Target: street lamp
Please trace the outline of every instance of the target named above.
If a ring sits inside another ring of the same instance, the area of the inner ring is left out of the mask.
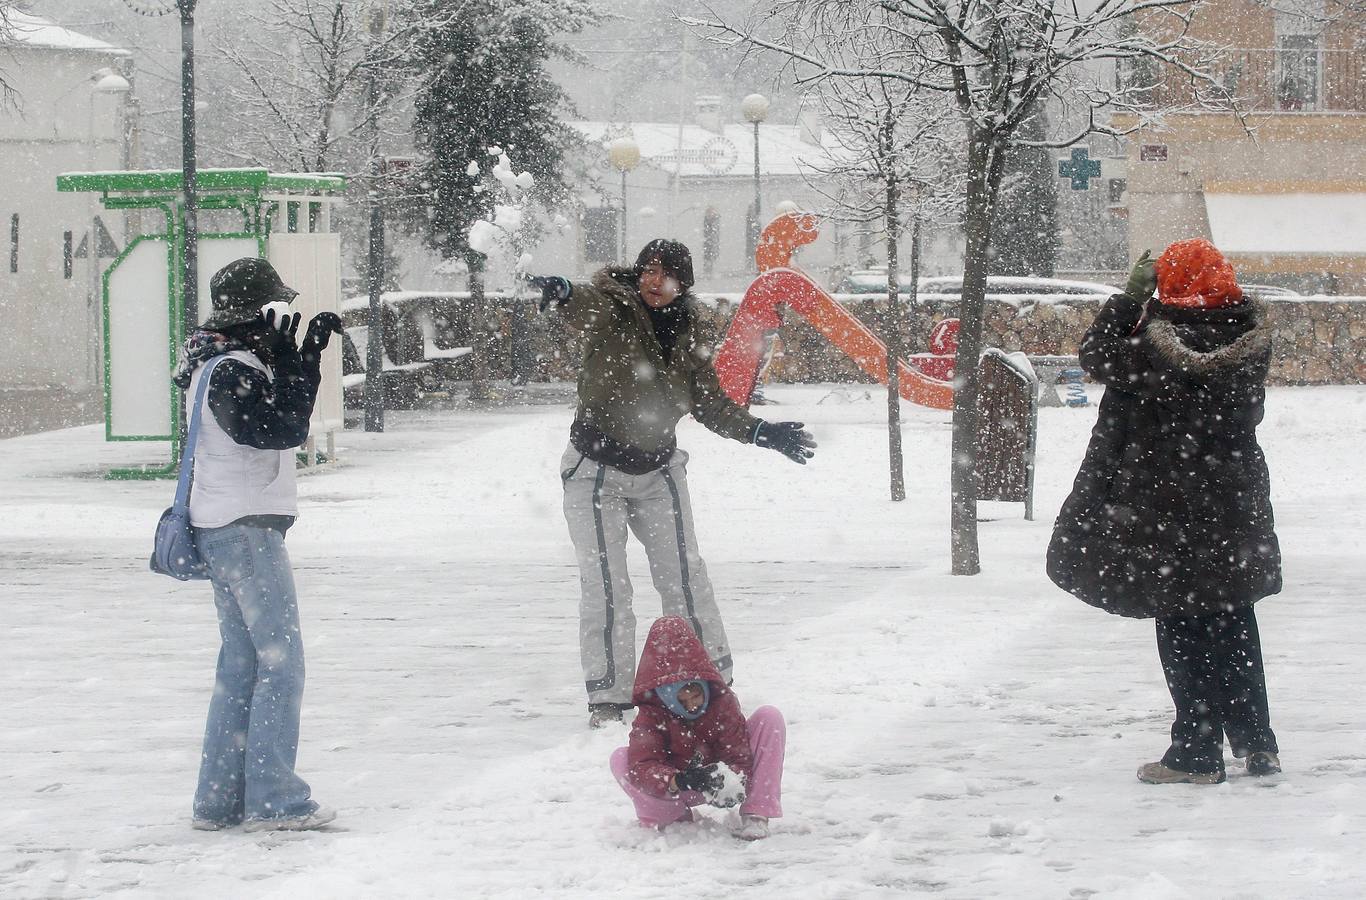
[[[99,378],[101,290],[100,286],[101,266],[98,206],[92,193],[92,204],[89,213],[89,227],[85,243],[90,283],[87,304],[87,361],[86,378],[91,385],[97,384]],[[131,82],[108,67],[95,70],[90,77],[92,83],[88,121],[90,168],[94,172],[101,168],[99,157],[99,137],[96,132],[96,103],[99,96],[126,95],[131,91]]]
[[[609,164],[621,172],[621,201],[622,211],[621,220],[620,253],[619,260],[626,260],[627,246],[626,224],[627,216],[626,191],[627,174],[640,162],[641,154],[638,144],[630,137],[622,137],[612,140],[608,147]]]
[[[754,93],[744,97],[741,103],[741,110],[746,120],[754,124],[754,217],[751,226],[751,250],[757,250],[762,229],[761,210],[761,191],[759,145],[759,126],[767,118],[770,102],[763,94]]]

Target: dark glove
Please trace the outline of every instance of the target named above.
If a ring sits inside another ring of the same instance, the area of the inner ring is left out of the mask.
[[[343,329],[341,319],[335,312],[325,311],[316,315],[310,320],[305,337],[300,347],[301,353],[305,362],[316,363],[320,360],[322,352],[328,347],[332,333],[341,334]]]
[[[541,298],[538,305],[539,312],[544,312],[553,305],[558,307],[568,301],[572,295],[572,285],[568,280],[560,276],[534,276],[529,279],[529,283],[535,288],[541,291]]]
[[[817,445],[810,433],[803,430],[804,422],[772,422],[762,421],[756,427],[753,443],[759,446],[776,450],[799,464],[805,464],[806,460],[814,456],[813,450]]]
[[[1146,304],[1153,294],[1157,285],[1155,270],[1155,263],[1151,256],[1151,250],[1145,250],[1132,269],[1125,287],[1125,293],[1141,305]]]
[[[724,778],[717,770],[716,763],[704,766],[695,766],[678,772],[674,778],[675,783],[680,791],[690,790],[699,792],[705,795],[714,793],[724,787]]]
[[[300,313],[286,314],[280,322],[276,323],[276,310],[272,308],[265,311],[264,318],[265,327],[253,331],[250,340],[254,349],[258,349],[264,353],[267,359],[278,359],[281,354],[297,350],[296,335],[301,317]]]

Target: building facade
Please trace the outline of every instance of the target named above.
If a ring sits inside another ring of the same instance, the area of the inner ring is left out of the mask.
[[[15,92],[15,104],[0,106],[0,170],[6,174],[0,193],[0,221],[6,248],[0,264],[0,386],[12,389],[47,389],[89,395],[99,386],[101,305],[97,264],[114,256],[123,245],[123,221],[99,208],[94,196],[58,193],[55,179],[63,172],[126,168],[131,150],[131,55],[126,51],[73,32],[35,16],[12,11],[13,31],[4,38],[5,78]]]
[[[1166,113],[1162,127],[1141,129],[1129,142],[1127,176],[1130,258],[1186,237],[1207,236],[1227,254],[1244,280],[1315,293],[1366,295],[1366,50],[1360,44],[1362,21],[1342,16],[1318,0],[1286,0],[1275,5],[1254,0],[1211,0],[1195,13],[1192,33],[1228,47],[1212,71],[1244,115],[1213,111]],[[1159,107],[1178,106],[1190,99],[1180,77],[1169,76],[1156,97]]]

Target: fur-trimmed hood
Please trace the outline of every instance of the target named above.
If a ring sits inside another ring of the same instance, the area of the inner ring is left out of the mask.
[[[1241,307],[1204,310],[1176,310],[1164,309],[1162,314],[1148,322],[1143,334],[1158,358],[1168,364],[1192,375],[1209,375],[1243,366],[1269,352],[1272,342],[1273,331],[1264,303],[1251,299]],[[1203,351],[1182,340],[1181,330],[1195,329],[1207,332],[1224,331],[1232,333],[1245,325],[1247,329],[1231,341]]]
[[[639,274],[633,267],[609,265],[597,270],[591,278],[591,285],[606,294],[616,301],[630,305],[641,303],[637,287]],[[673,302],[684,304],[691,312],[695,302],[695,297],[691,289],[685,289]]]

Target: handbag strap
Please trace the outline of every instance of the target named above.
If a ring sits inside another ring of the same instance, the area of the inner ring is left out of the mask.
[[[187,430],[186,444],[182,452],[177,488],[172,508],[183,511],[188,508],[189,494],[193,479],[193,465],[201,416],[201,411],[214,369],[226,356],[220,355],[213,358],[206,363],[200,376]]]

